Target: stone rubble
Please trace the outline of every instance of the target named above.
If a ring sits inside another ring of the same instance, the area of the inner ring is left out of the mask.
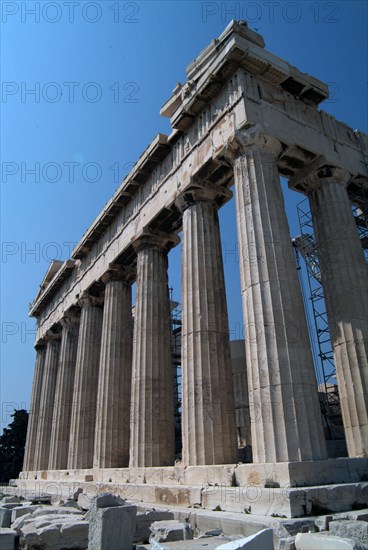
[[[30,550],[42,548],[42,550],[86,550],[88,545],[88,539],[89,523],[86,519],[83,511],[77,507],[75,503],[68,502],[68,507],[61,504],[57,506],[51,506],[51,497],[34,497],[27,501],[13,500],[14,509],[3,508],[9,505],[9,497],[5,497],[0,504],[0,516],[6,512],[10,529],[0,529],[0,544],[1,550],[18,550],[18,548]]]
[[[5,524],[0,530],[0,550],[117,550],[199,550],[203,547],[207,550],[340,550],[368,550],[368,509],[314,517],[290,519],[275,518],[272,522],[267,518],[259,516],[235,518],[235,514],[215,512],[211,515],[207,510],[167,509],[156,509],[130,503],[110,493],[104,493],[90,499],[89,511],[83,510],[73,498],[51,504],[31,504],[35,499],[9,501],[8,496],[0,502],[0,516]],[[81,498],[79,492],[75,498]]]

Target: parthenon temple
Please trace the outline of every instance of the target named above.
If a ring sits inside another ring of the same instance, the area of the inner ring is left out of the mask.
[[[352,209],[352,198],[368,188],[368,137],[318,108],[328,96],[328,86],[266,50],[263,37],[241,21],[234,21],[186,68],[187,82],[178,85],[159,113],[170,119],[171,135],[157,134],[65,262],[53,261],[29,310],[37,320],[36,359],[24,464],[18,483],[28,487],[75,486],[134,483],[142,501],[213,505],[216,497],[213,485],[225,484],[229,492],[247,484],[265,486],[270,478],[276,487],[314,486],[326,483],[358,483],[367,472],[368,440],[368,369],[367,365],[368,299],[367,268]],[[309,197],[317,244],[328,318],[330,326],[347,453],[345,457],[335,458],[328,456],[306,318],[280,179],[287,178],[289,187]],[[243,443],[251,449],[251,459],[240,464],[224,271],[218,210],[230,200],[235,200],[243,319],[245,336],[243,366],[247,422]],[[181,241],[182,251],[180,437],[182,452],[176,448],[175,374],[173,369],[171,307],[167,269],[169,251]],[[131,285],[136,284],[134,307]],[[286,330],[292,324],[294,338]]]

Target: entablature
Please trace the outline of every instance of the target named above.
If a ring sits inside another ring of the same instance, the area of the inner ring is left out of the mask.
[[[242,64],[256,58],[250,55],[251,47],[263,52],[263,61],[270,55],[260,44],[249,41],[247,57],[234,62],[235,69],[221,83],[212,99],[205,102],[187,130],[174,129],[170,136],[158,134],[142,155],[73,251],[72,256],[47,283],[31,305],[30,314],[39,318],[39,337],[66,311],[75,304],[78,296],[98,283],[112,262],[134,265],[135,255],[132,243],[137,234],[145,227],[164,232],[180,232],[182,222],[181,213],[175,205],[176,198],[190,186],[194,177],[201,181],[228,187],[232,185],[232,165],[227,160],[225,150],[239,131],[270,135],[281,143],[281,150],[277,162],[280,173],[290,180],[322,154],[328,163],[346,170],[352,175],[348,189],[367,187],[368,175],[368,145],[367,136],[350,128],[327,113],[318,110],[313,102],[299,99],[277,81],[276,73],[271,77],[271,67],[255,76]],[[201,82],[210,79],[209,69],[222,63],[217,57],[218,45],[216,41],[208,52],[204,51],[188,68],[188,77],[196,75]],[[233,34],[237,28],[235,23],[228,28],[222,53],[224,60],[233,47],[246,40],[245,36]],[[280,74],[288,66],[289,76],[294,74],[290,65],[281,60],[278,66]],[[306,75],[308,86],[313,84],[313,78]]]
[[[210,45],[210,53],[208,62],[203,62],[202,57],[206,58],[206,49],[187,69],[188,80],[184,85],[178,84],[170,97],[160,110],[160,114],[170,118],[171,127],[185,131],[193,122],[196,116],[217,93],[224,84],[240,66],[244,68],[247,72],[279,86],[301,100],[316,107],[322,101],[329,97],[328,86],[316,78],[300,71],[295,67],[273,54],[264,49],[263,38],[253,31],[249,30],[245,22],[232,21],[219,38]],[[262,42],[255,40],[255,35],[261,38]]]

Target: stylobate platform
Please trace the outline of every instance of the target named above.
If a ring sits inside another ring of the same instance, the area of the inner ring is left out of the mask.
[[[46,493],[66,497],[72,495],[80,488],[88,497],[101,492],[112,492],[130,500],[160,504],[223,510],[250,513],[291,517],[299,517],[313,514],[344,511],[366,507],[368,500],[368,459],[354,459],[342,458],[325,460],[289,463],[221,465],[189,467],[185,468],[179,465],[172,467],[152,468],[68,470],[52,471],[23,472],[15,483],[20,492]]]

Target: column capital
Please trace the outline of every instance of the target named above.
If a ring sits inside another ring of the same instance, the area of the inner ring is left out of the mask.
[[[244,131],[240,131],[235,134],[235,138],[239,145],[239,156],[243,154],[248,154],[255,150],[260,150],[268,153],[277,158],[282,150],[282,145],[275,137],[264,134],[258,133],[251,133]]]
[[[90,307],[97,307],[102,305],[103,304],[103,300],[102,298],[98,296],[94,296],[86,292],[84,292],[80,297],[78,300],[78,304],[81,308]]]
[[[75,327],[79,324],[80,320],[80,316],[79,312],[75,311],[73,312],[69,312],[65,313],[62,319],[60,319],[60,323],[62,327],[62,328]]]
[[[179,243],[180,241],[179,237],[175,234],[170,234],[149,228],[145,228],[142,233],[137,236],[133,238],[131,242],[134,249],[137,253],[141,250],[147,247],[151,247],[158,248],[163,250],[168,251]]]
[[[45,349],[47,344],[48,343],[44,340],[46,339],[40,339],[35,343],[34,347],[36,351],[40,351]]]
[[[54,330],[50,329],[49,331],[48,329],[44,337],[44,339],[46,344],[49,342],[53,341],[57,341],[61,339],[61,332],[59,331]]]
[[[351,179],[351,174],[345,169],[327,164],[324,157],[320,156],[307,166],[299,171],[298,174],[289,180],[289,187],[303,192],[307,195],[316,189],[320,188],[324,183],[331,182],[342,185],[346,188]]]
[[[109,269],[103,274],[101,278],[102,282],[106,285],[110,282],[117,281],[121,281],[129,283],[131,279],[133,274],[133,270],[130,266],[126,266],[119,264],[115,264],[113,263],[109,265]]]
[[[191,186],[180,195],[176,199],[175,203],[181,212],[183,212],[188,208],[198,202],[212,202],[217,204],[219,199],[225,198],[227,200],[231,199],[233,194],[231,190],[225,187],[207,183],[205,182],[201,183],[200,181],[193,178],[193,185]]]
[[[278,157],[282,150],[282,143],[272,136],[261,133],[253,128],[249,129],[236,131],[232,137],[227,142],[216,155],[217,158],[223,158],[231,164],[233,164],[238,157],[245,155],[252,155],[256,149],[270,154],[276,158]]]

